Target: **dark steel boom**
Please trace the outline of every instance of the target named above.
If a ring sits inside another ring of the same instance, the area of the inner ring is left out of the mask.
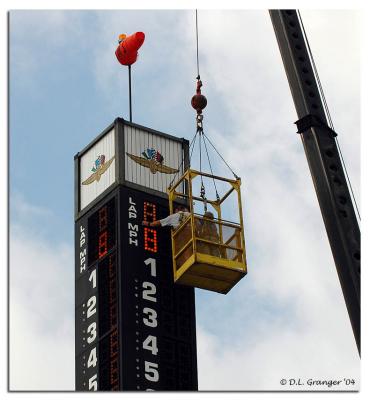
[[[297,11],[293,10],[270,10],[270,15],[280,50],[298,117],[297,125],[303,144],[322,214],[351,323],[359,353],[360,355],[360,231],[343,168],[335,138],[336,134],[329,126],[323,102],[320,94],[308,48]]]

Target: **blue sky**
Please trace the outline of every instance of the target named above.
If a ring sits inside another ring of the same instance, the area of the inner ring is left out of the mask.
[[[9,37],[9,93],[10,263],[10,381],[12,389],[36,389],[74,390],[74,377],[73,184],[73,156],[117,117],[127,117],[127,70],[118,64],[114,55],[118,34],[142,30],[147,34],[138,61],[133,67],[133,122],[191,140],[195,132],[195,116],[189,102],[196,88],[194,11],[11,11]],[[200,390],[280,390],[280,378],[293,377],[327,379],[348,376],[359,382],[359,365],[357,352],[302,146],[293,123],[297,118],[267,10],[239,11],[204,11],[199,11],[200,71],[208,104],[205,113],[205,130],[242,179],[249,274],[226,296],[196,290],[199,384]],[[360,201],[360,12],[327,10],[301,12],[359,205]],[[44,363],[33,364],[32,372],[25,371],[40,350],[46,353]],[[220,162],[215,172],[229,174]]]

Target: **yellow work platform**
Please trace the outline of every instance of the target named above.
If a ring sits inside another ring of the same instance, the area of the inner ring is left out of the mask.
[[[247,273],[240,188],[241,179],[231,180],[189,169],[169,191],[170,212],[172,213],[177,202],[187,203],[190,213],[184,220],[177,230],[172,231],[173,268],[174,282],[226,294]],[[203,184],[206,179],[222,181],[225,192],[223,196],[216,199],[208,199],[194,196],[193,190],[196,179],[201,177]],[[194,211],[198,202],[205,204],[215,212],[207,211],[202,215]],[[227,213],[232,210],[236,215],[237,222],[229,221],[222,219],[222,212]]]

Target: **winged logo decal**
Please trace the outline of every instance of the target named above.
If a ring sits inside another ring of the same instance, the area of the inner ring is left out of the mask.
[[[150,169],[151,173],[155,174],[158,172],[168,174],[173,174],[179,171],[178,169],[172,168],[163,164],[164,158],[161,153],[153,148],[147,149],[141,153],[143,157],[132,154],[126,152],[127,156],[135,162],[140,165]]]
[[[97,159],[95,161],[92,169],[90,170],[93,172],[86,180],[82,182],[82,185],[88,185],[94,182],[95,181],[99,182],[99,181],[101,177],[111,165],[115,157],[116,156],[114,156],[106,162],[105,161],[105,155],[99,155]]]

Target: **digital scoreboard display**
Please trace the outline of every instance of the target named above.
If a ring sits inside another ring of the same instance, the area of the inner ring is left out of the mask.
[[[118,290],[117,267],[117,243],[116,236],[117,224],[116,200],[114,196],[90,216],[81,220],[77,225],[76,238],[78,234],[79,244],[79,264],[76,259],[77,273],[80,275],[76,282],[76,355],[76,390],[119,390],[119,346],[118,323]]]
[[[197,390],[196,338],[194,288],[173,284],[170,228],[151,228],[142,226],[142,221],[152,221],[166,217],[168,212],[168,200],[141,191],[120,186],[76,222],[76,390]]]
[[[116,210],[115,199],[113,198],[103,206],[89,218],[88,223],[89,240],[88,243],[88,265],[91,265],[98,260],[102,259],[116,244],[116,231],[115,227],[116,215]]]

